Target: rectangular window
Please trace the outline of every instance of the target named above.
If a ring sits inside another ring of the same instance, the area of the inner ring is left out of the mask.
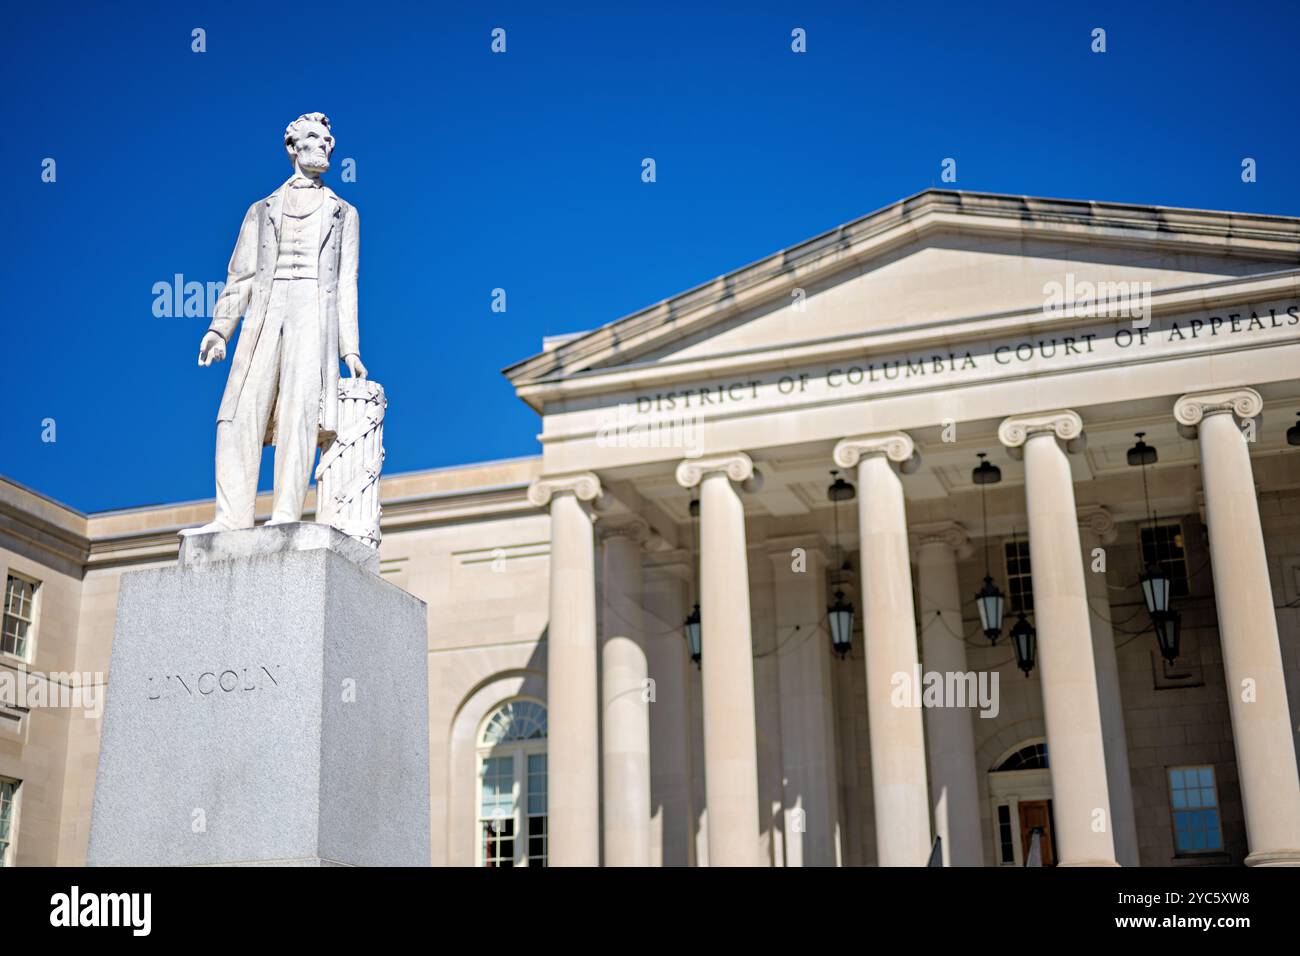
[[[1169,767],[1168,774],[1176,853],[1182,855],[1223,851],[1223,845],[1213,768],[1209,766]]]
[[[1029,542],[1024,539],[1017,539],[1005,543],[1005,553],[1008,588],[1008,611],[1022,610],[1029,612],[1033,610],[1032,580],[1030,563]]]
[[[513,756],[486,757],[482,763],[481,803],[480,808],[480,829],[483,848],[483,865],[490,867],[514,867],[515,817],[514,771]]]
[[[1173,523],[1154,527],[1146,526],[1141,528],[1141,548],[1143,565],[1154,563],[1161,567],[1170,578],[1171,586],[1171,595],[1176,597],[1187,596],[1189,592],[1188,587],[1187,566],[1181,524]]]
[[[1014,850],[1010,810],[1008,805],[1002,804],[997,807],[999,839],[1001,860],[1002,864],[1014,864]]]
[[[15,804],[19,781],[0,777],[0,867],[13,865],[11,850],[15,836],[14,831]]]
[[[0,650],[27,661],[35,615],[35,601],[40,582],[11,574],[7,578],[3,618],[0,633]]]
[[[527,788],[528,840],[527,856],[529,866],[547,866],[547,758],[546,754],[530,754],[527,759]]]

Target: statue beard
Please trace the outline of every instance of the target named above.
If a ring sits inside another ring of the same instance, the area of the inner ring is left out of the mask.
[[[303,171],[318,174],[328,171],[330,165],[328,157],[324,157],[318,161],[299,159],[299,166]]]

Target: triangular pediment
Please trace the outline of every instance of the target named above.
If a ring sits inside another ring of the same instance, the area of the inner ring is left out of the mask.
[[[625,368],[748,353],[764,353],[856,336],[895,332],[1040,310],[1057,289],[1074,302],[1083,283],[1127,283],[1155,295],[1294,269],[1300,266],[1300,220],[1282,217],[929,190],[591,332],[563,339],[552,348],[505,371],[517,387]]]

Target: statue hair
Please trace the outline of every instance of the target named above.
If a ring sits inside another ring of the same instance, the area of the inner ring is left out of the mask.
[[[322,124],[329,132],[330,128],[330,120],[326,115],[320,112],[304,113],[294,120],[286,127],[284,135],[284,144],[288,149],[293,146],[297,138],[299,125],[308,122],[316,122]],[[334,146],[334,139],[331,133],[327,135],[331,154]]]

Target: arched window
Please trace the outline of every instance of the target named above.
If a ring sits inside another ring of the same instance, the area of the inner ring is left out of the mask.
[[[485,721],[478,742],[478,863],[483,866],[545,866],[547,859],[547,714],[545,706],[535,700],[515,699],[501,704]]]
[[[1039,741],[1028,745],[1016,750],[1007,756],[993,768],[993,772],[1047,769],[1048,765],[1047,743]]]

